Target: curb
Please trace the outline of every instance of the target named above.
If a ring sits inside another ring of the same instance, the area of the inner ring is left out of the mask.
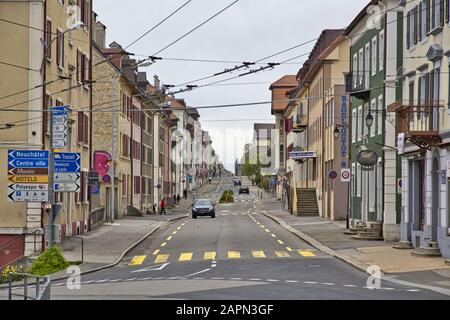
[[[320,242],[308,235],[294,228],[282,220],[278,218],[267,213],[260,212],[265,216],[271,219],[301,239],[314,247],[319,250],[329,255],[337,258],[342,261],[363,272],[369,274],[367,271],[368,265],[357,260],[347,256],[339,253],[328,247],[324,245]]]
[[[371,275],[366,269],[370,266],[366,264],[350,257],[339,253],[328,247],[324,245],[320,242],[308,235],[294,228],[282,220],[278,218],[267,213],[260,212],[261,214],[274,221],[290,232],[319,250],[342,261],[351,266],[361,271],[366,274]],[[388,282],[406,286],[414,287],[436,292],[443,295],[450,296],[450,290],[443,288],[431,286],[425,284],[415,283],[393,278],[395,277],[386,276],[385,272],[381,269],[381,279]]]
[[[125,249],[116,261],[111,264],[106,265],[101,267],[90,270],[85,271],[80,273],[80,276],[83,275],[94,273],[99,271],[111,268],[119,264],[126,254],[128,253],[137,246],[144,241],[151,235],[158,230],[164,227],[171,222],[183,219],[188,217],[190,215],[183,215],[183,216],[175,218],[170,219],[165,222],[161,225],[157,227],[156,227],[150,231],[141,238],[126,249]],[[69,275],[57,278],[50,278],[51,281],[58,281],[67,279],[67,278],[71,276]]]

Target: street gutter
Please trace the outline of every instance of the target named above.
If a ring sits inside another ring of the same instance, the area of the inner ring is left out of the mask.
[[[354,268],[366,274],[371,275],[368,271],[369,265],[362,262],[349,256],[339,253],[325,245],[308,235],[294,228],[282,220],[268,213],[261,212],[261,214],[274,221],[281,226],[304,241],[311,245],[320,251],[324,253],[334,257],[344,262]],[[448,296],[450,296],[450,289],[448,289],[432,286],[416,283],[411,282],[393,278],[385,275],[385,271],[381,270],[381,280],[383,280],[392,283],[429,290],[435,292]]]

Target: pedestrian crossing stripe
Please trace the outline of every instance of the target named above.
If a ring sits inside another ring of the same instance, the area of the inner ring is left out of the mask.
[[[228,254],[228,258],[233,259],[237,259],[241,258],[241,255],[239,251],[229,251]]]
[[[284,245],[284,242],[281,240],[277,240],[277,241],[280,245]],[[291,251],[293,250],[288,250]]]
[[[316,255],[312,252],[308,250],[299,250],[298,253],[303,256],[306,257],[315,257]]]
[[[282,258],[289,257],[291,256],[285,251],[276,251],[275,253],[278,257]]]
[[[161,254],[156,257],[155,261],[156,265],[158,263],[165,263],[167,262],[169,258],[169,254]]]
[[[169,236],[166,240],[166,241],[170,241],[172,238],[172,236]]]
[[[252,253],[253,257],[258,258],[265,258],[266,256],[264,252],[262,251],[252,251]]]
[[[216,252],[205,252],[204,255],[204,260],[215,260],[216,258]]]
[[[143,256],[137,256],[133,257],[133,258],[130,263],[129,265],[139,265],[143,264],[143,263],[145,260],[147,256],[145,255],[141,255]]]
[[[192,260],[193,254],[194,253],[182,253],[180,256],[179,261],[181,261],[179,262],[188,261]]]

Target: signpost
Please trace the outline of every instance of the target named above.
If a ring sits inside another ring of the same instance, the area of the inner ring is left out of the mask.
[[[18,202],[47,202],[49,198],[48,183],[49,152],[42,150],[10,150],[8,153],[8,179],[11,183],[8,184],[8,197],[9,201]]]
[[[52,112],[52,149],[65,149],[67,146],[67,119],[68,121],[67,112],[67,107],[63,106],[57,106],[51,108]]]
[[[351,169],[344,168],[342,169],[341,170],[341,182],[343,183],[347,183],[351,182]]]
[[[80,183],[81,157],[80,153],[54,153],[54,166],[55,170],[54,175],[54,192],[78,192],[80,189]]]

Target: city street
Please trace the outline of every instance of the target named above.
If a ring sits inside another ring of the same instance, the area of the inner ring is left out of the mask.
[[[216,219],[202,217],[195,220],[188,218],[174,222],[155,233],[129,253],[117,267],[83,276],[80,290],[68,290],[65,282],[52,283],[52,299],[232,299],[262,299],[266,300],[289,299],[388,299],[448,299],[448,297],[429,291],[412,287],[401,286],[382,281],[380,289],[367,289],[367,275],[351,267],[343,262],[318,251],[257,211],[256,204],[259,199],[253,187],[250,195],[237,195],[239,187],[233,187],[230,179],[222,182],[217,189],[204,197],[217,201],[225,189],[233,189],[235,193],[235,203],[228,205],[216,204]]]

